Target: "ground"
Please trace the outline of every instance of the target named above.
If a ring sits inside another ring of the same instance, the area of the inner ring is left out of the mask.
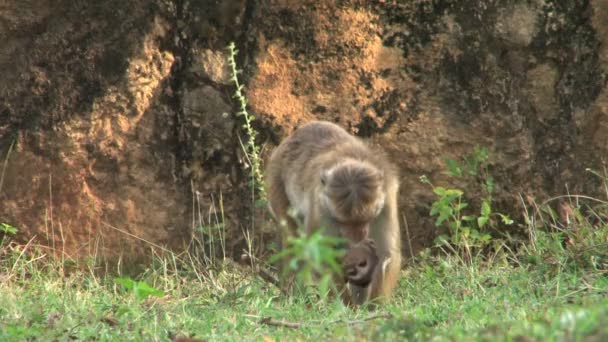
[[[524,202],[525,220],[509,222],[503,214],[492,210],[492,200],[487,194],[481,199],[482,207],[466,215],[468,200],[461,190],[436,186],[425,180],[435,194],[433,219],[442,218],[449,228],[449,236],[435,240],[433,247],[411,255],[404,264],[398,286],[388,301],[377,306],[347,307],[323,287],[324,279],[332,280],[330,259],[337,256],[333,242],[325,241],[319,233],[312,238],[302,237],[284,247],[294,261],[297,283],[293,292],[287,293],[276,283],[277,273],[269,262],[255,257],[256,242],[250,238],[245,257],[236,262],[227,256],[227,235],[209,233],[210,241],[196,239],[186,253],[177,253],[159,246],[150,246],[149,263],[134,271],[128,263],[114,263],[100,255],[84,258],[56,258],[40,245],[19,243],[19,230],[7,224],[0,225],[5,235],[0,242],[0,297],[4,299],[0,312],[0,340],[94,339],[99,340],[169,340],[180,336],[208,340],[297,340],[336,339],[350,341],[396,339],[418,340],[483,341],[492,340],[559,341],[582,340],[601,341],[607,338],[608,294],[608,191],[601,197],[567,195],[559,211],[554,211],[548,203]],[[506,224],[517,225],[526,230],[526,236],[505,234],[499,237],[487,235],[489,226],[496,224],[495,216]],[[453,160],[447,173],[470,172],[470,167]],[[607,190],[608,173],[596,173]],[[483,171],[486,164],[472,162]],[[484,160],[484,153],[479,152],[478,160]]]
[[[99,270],[94,267],[74,272],[72,263],[57,263],[42,255],[22,254],[18,248],[2,260],[0,291],[3,303],[0,313],[0,339],[9,341],[18,340],[91,339],[103,341],[126,340],[166,341],[176,336],[218,341],[328,340],[355,341],[396,339],[400,340],[501,341],[523,340],[528,341],[571,340],[601,341],[607,338],[608,283],[606,275],[608,257],[604,247],[593,252],[591,260],[579,253],[584,242],[597,243],[591,240],[574,242],[566,249],[557,248],[551,242],[560,242],[564,235],[538,235],[534,248],[514,254],[506,251],[496,253],[492,259],[478,258],[467,264],[454,255],[433,256],[424,252],[404,271],[398,288],[388,305],[372,310],[353,310],[336,301],[310,296],[285,296],[277,288],[258,277],[249,266],[238,265],[228,260],[216,260],[211,268],[183,256],[165,255],[157,258],[136,281],[123,277],[95,275]],[[604,239],[608,234],[608,226],[601,229]]]

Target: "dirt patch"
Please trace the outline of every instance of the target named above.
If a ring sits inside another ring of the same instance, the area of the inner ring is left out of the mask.
[[[260,53],[257,58],[256,70],[249,83],[248,94],[253,109],[262,116],[271,118],[288,132],[299,124],[314,118],[322,118],[339,123],[353,131],[376,129],[383,129],[401,113],[405,113],[412,98],[414,84],[406,74],[399,71],[399,67],[405,65],[401,50],[384,46],[378,32],[378,15],[361,9],[343,8],[326,4],[317,6],[313,4],[296,6],[290,4],[284,6],[278,5],[267,8],[259,15],[276,19],[268,21],[256,32]],[[299,27],[286,27],[285,17],[296,23],[315,23]],[[303,51],[299,39],[290,40],[292,35],[309,38]]]

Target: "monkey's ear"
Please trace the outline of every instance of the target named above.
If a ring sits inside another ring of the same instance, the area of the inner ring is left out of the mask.
[[[320,176],[320,181],[323,186],[325,186],[326,185],[329,178],[329,171],[327,170],[322,170]]]

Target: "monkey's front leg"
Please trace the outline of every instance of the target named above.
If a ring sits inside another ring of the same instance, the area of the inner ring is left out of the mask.
[[[379,263],[374,272],[367,300],[385,300],[390,296],[397,285],[399,279],[401,266],[401,255],[400,240],[399,221],[397,216],[396,195],[396,188],[391,192],[389,192],[385,209],[377,218],[370,230],[370,238],[374,240],[376,244],[379,258]]]
[[[375,272],[368,294],[368,300],[377,300],[386,301],[391,295],[397,285],[399,279],[401,264],[401,256],[398,254],[393,254],[388,257],[382,259]]]
[[[357,305],[363,305],[367,303],[382,303],[388,299],[396,286],[399,278],[400,266],[400,260],[392,260],[391,257],[382,259],[375,269],[371,283],[365,287],[349,284],[351,294],[353,302]]]

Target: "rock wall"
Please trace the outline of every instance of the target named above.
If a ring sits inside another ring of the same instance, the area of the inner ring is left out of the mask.
[[[248,164],[239,144],[240,131],[225,61],[228,41],[236,41],[251,112],[258,118],[256,125],[265,156],[287,133],[308,120],[321,119],[337,122],[352,132],[386,148],[402,174],[401,209],[408,222],[415,250],[428,245],[437,232],[428,216],[432,193],[418,179],[425,174],[437,184],[446,182],[442,157],[462,157],[479,144],[490,149],[492,175],[496,178],[498,209],[519,215],[518,193],[542,198],[571,191],[600,194],[600,180],[584,170],[588,167],[601,169],[608,150],[608,5],[602,0],[549,1],[441,0],[392,1],[208,0],[148,0],[91,2],[10,0],[0,8],[0,152],[2,163],[0,186],[0,221],[20,228],[22,241],[35,237],[37,242],[69,255],[133,256],[147,253],[150,243],[179,249],[186,245],[198,223],[213,223],[222,201],[229,253],[239,253],[244,243],[243,231],[257,218],[253,234],[262,250],[268,233],[263,210],[254,208],[248,193]]]

